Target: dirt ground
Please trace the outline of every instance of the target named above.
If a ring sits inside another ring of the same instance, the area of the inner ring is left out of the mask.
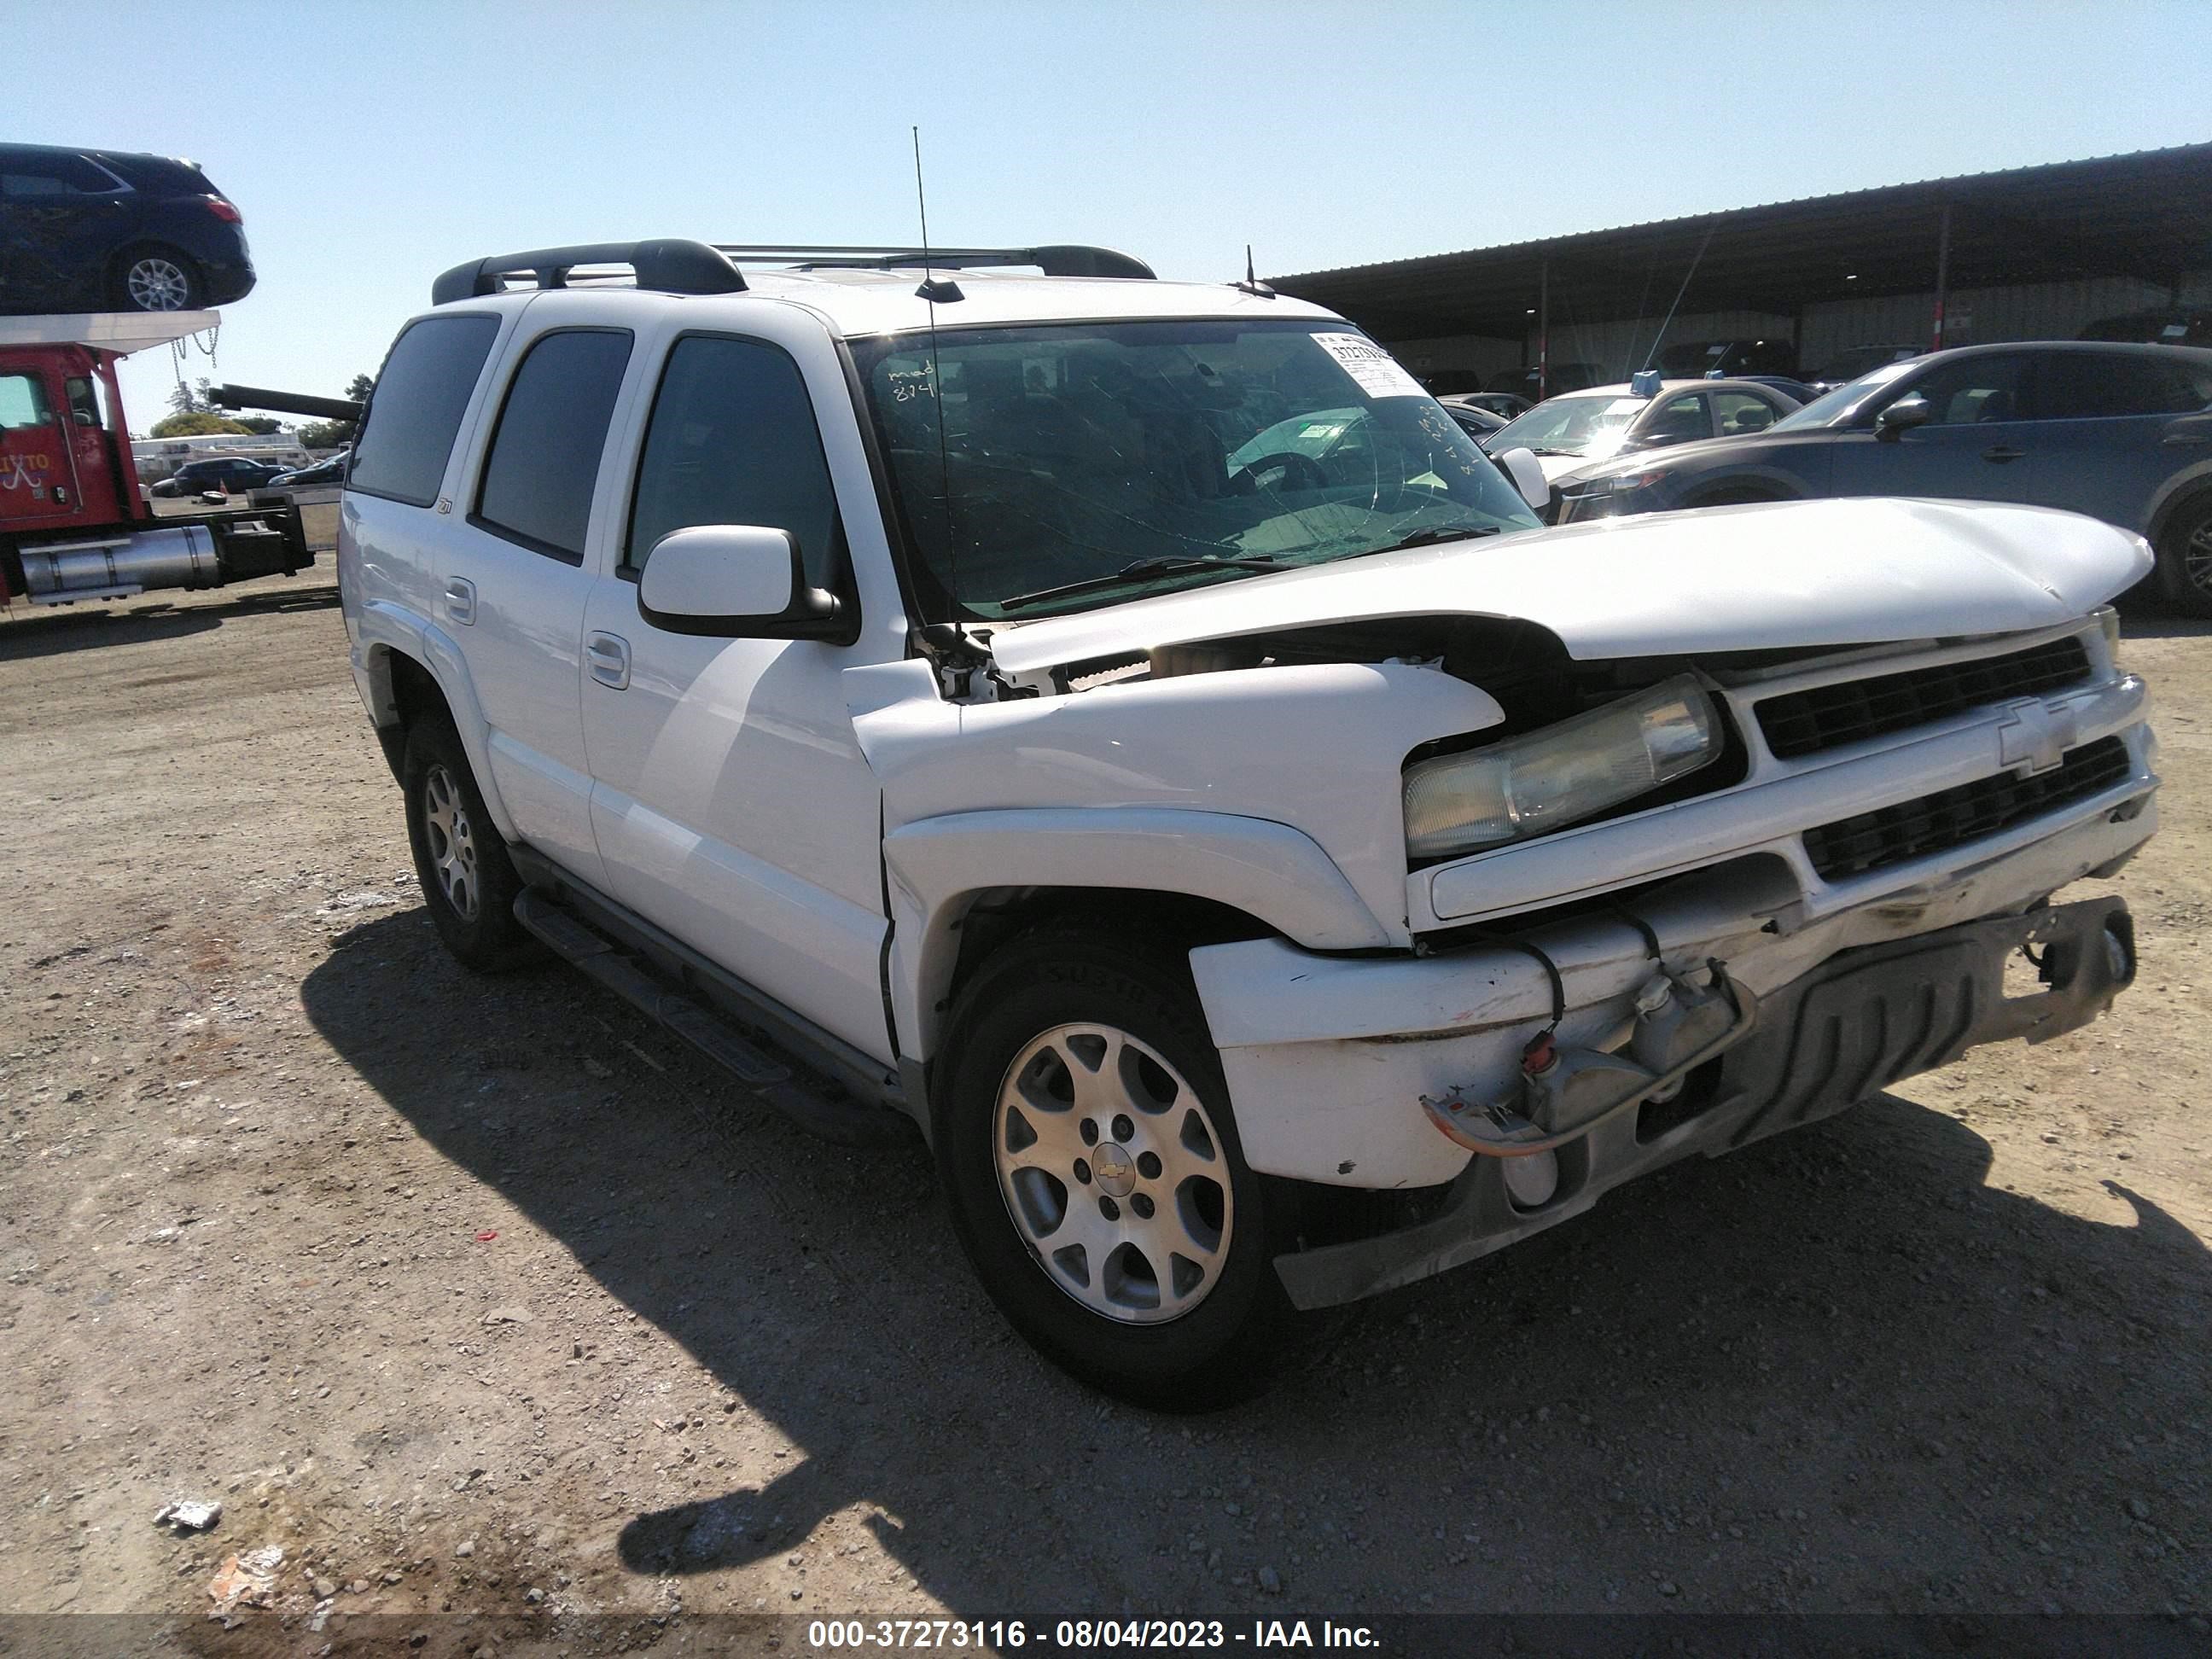
[[[919,1152],[841,1150],[807,1139],[605,995],[556,967],[483,981],[449,963],[422,912],[393,787],[355,699],[328,563],[304,580],[115,611],[0,621],[0,769],[9,924],[0,931],[0,1611],[202,1614],[229,1556],[281,1546],[268,1623],[363,1611],[663,1614],[693,1612],[1357,1615],[1448,1610],[2072,1612],[2211,1613],[2212,1132],[2201,1111],[2212,1046],[2212,629],[2133,615],[2124,660],[2153,683],[2166,777],[2161,834],[2115,884],[2136,908],[2145,968],[2114,1016],[2044,1048],[1989,1048],[1820,1127],[1653,1178],[1529,1244],[1370,1305],[1328,1349],[1250,1407],[1197,1420],[1152,1418],[1085,1393],[1012,1339],[969,1275]],[[181,1537],[151,1523],[164,1502],[204,1496],[226,1506],[215,1531]]]

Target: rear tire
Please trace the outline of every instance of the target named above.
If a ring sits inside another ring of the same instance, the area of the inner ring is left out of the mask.
[[[1283,1186],[1255,1175],[1244,1162],[1216,1052],[1184,962],[1073,929],[1036,933],[1000,950],[960,995],[950,1025],[935,1146],[958,1236],[987,1291],[1018,1332],[1048,1359],[1087,1384],[1130,1402],[1171,1413],[1209,1410],[1262,1391],[1275,1372],[1271,1361],[1300,1325],[1272,1263],[1289,1231]]]
[[[2156,580],[2164,599],[2177,611],[2193,617],[2212,618],[2212,495],[2205,495],[2184,506],[2165,528],[2157,548]]]
[[[131,312],[167,312],[199,309],[205,302],[205,284],[194,261],[175,248],[155,245],[134,248],[123,256],[116,266],[113,301],[118,309]]]
[[[425,714],[410,725],[404,753],[402,779],[410,839],[426,909],[448,951],[472,971],[501,972],[521,964],[533,954],[534,942],[514,915],[514,904],[523,886],[501,837],[484,805],[458,733],[443,714]]]

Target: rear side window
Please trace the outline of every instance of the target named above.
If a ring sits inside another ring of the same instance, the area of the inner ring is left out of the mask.
[[[434,503],[459,427],[497,331],[497,319],[485,314],[421,319],[405,328],[386,358],[355,447],[347,483],[349,489],[422,507]]]
[[[690,336],[672,350],[654,404],[640,467],[624,562],[627,568],[641,570],[655,542],[675,529],[702,525],[744,525],[783,529],[795,538],[810,584],[824,589],[836,586],[837,509],[815,416],[797,366],[782,349],[755,340]]]
[[[613,410],[631,350],[632,337],[627,331],[579,331],[550,332],[531,346],[512,382],[485,463],[474,521],[523,545],[568,563],[580,564],[595,483]]]
[[[10,161],[0,166],[0,196],[18,200],[111,194],[121,188],[120,182],[106,170],[88,159],[76,155]]]
[[[2180,414],[2203,410],[2207,400],[2185,364],[2152,355],[2066,352],[2051,354],[2042,364],[2038,390],[2039,413],[2045,418],[2069,419]]]

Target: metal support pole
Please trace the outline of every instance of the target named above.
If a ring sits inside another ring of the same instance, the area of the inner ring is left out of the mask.
[[[1951,204],[1947,202],[1942,207],[1940,222],[1938,254],[1931,350],[1942,350],[1945,343],[1945,317],[1948,293],[1952,216]]]
[[[1539,337],[1538,342],[1539,402],[1548,397],[1548,261],[1547,258],[1540,267]]]

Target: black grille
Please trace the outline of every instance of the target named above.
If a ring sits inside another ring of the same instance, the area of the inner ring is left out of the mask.
[[[2028,776],[2004,774],[1809,830],[1802,836],[1806,850],[1816,871],[1826,880],[1844,878],[1964,844],[2003,830],[2071,801],[2099,793],[2129,776],[2131,763],[2122,738],[2110,736],[2069,752],[2057,769]]]
[[[2081,640],[2070,637],[2006,655],[1933,665],[1854,682],[1821,686],[1765,699],[1756,706],[1760,727],[1774,756],[1786,760],[1931,722],[1971,708],[2018,697],[2042,695],[2087,679],[2091,668]]]

